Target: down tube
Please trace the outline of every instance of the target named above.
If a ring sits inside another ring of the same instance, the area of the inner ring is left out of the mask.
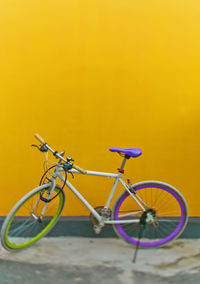
[[[68,180],[66,180],[66,184],[69,188],[79,199],[89,210],[95,217],[99,222],[101,221],[101,217],[96,211],[88,202],[76,189]],[[63,179],[62,175],[59,174],[59,176],[62,180]]]

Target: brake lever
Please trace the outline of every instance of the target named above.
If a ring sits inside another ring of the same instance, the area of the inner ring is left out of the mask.
[[[37,147],[36,148],[40,149],[38,145],[34,144],[30,145],[33,147]]]
[[[37,149],[40,150],[42,152],[47,152],[48,150],[48,149],[45,144],[44,144],[39,147],[38,145],[34,144],[30,145],[33,147],[39,148]]]

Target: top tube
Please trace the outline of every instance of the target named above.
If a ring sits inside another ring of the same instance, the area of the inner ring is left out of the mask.
[[[95,171],[88,171],[87,169],[86,174],[87,175],[101,176],[104,177],[117,178],[119,174],[108,173]],[[74,169],[73,169],[68,172],[75,173],[80,173],[80,172]]]

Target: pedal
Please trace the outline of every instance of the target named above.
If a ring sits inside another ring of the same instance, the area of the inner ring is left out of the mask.
[[[96,234],[100,234],[102,230],[102,227],[98,225],[94,225],[93,227],[94,231]]]

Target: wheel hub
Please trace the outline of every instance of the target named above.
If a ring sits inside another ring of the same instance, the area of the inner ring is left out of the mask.
[[[156,227],[158,227],[159,224],[158,221],[156,214],[156,211],[153,209],[149,209],[145,211],[142,215],[140,219],[140,224],[143,225],[147,224],[151,224]]]

